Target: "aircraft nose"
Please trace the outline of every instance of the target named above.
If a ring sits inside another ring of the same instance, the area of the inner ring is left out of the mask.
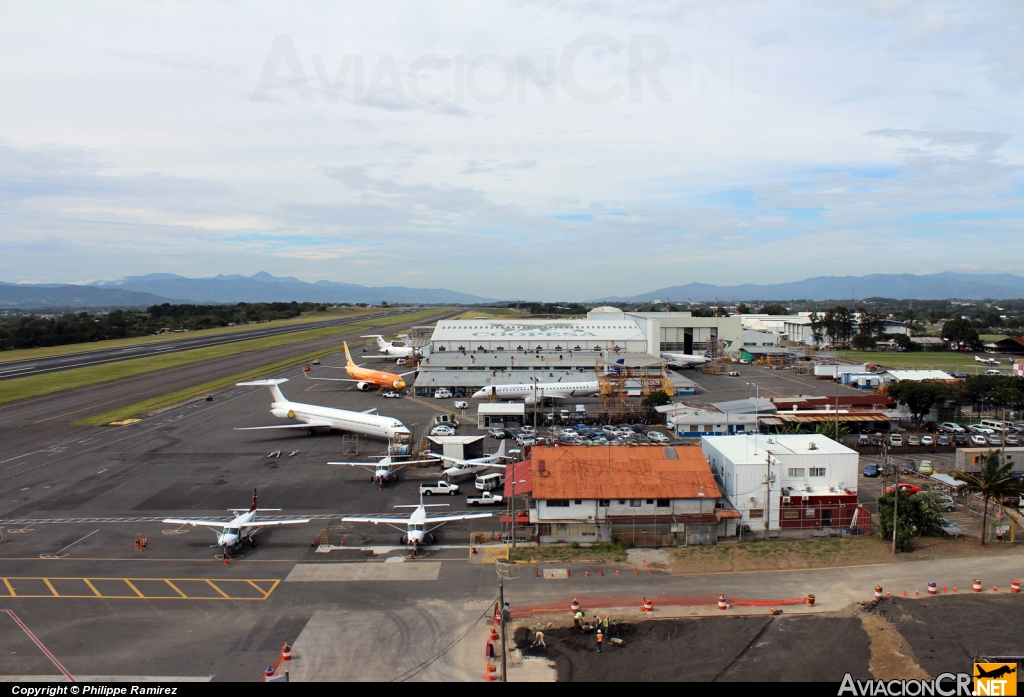
[[[406,387],[406,383],[402,380],[397,380],[394,384],[395,389],[402,389]]]

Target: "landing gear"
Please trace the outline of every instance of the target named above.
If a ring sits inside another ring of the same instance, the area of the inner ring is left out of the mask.
[[[431,543],[435,543],[436,545],[437,540],[436,536],[431,533],[426,534],[429,538]]]
[[[399,544],[406,545],[407,543],[407,536],[403,536],[399,538]]]
[[[251,544],[252,548],[253,547],[257,546],[255,539],[250,537],[249,540]]]
[[[309,436],[316,436],[317,433],[315,428],[309,428],[307,431]]]

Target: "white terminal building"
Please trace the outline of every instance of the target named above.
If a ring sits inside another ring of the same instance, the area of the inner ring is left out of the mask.
[[[865,525],[870,524],[870,516],[859,509],[857,498],[858,460],[857,452],[822,435],[808,434],[759,436],[743,435],[701,437],[701,448],[724,496],[741,515],[740,523],[749,527],[750,531],[764,533],[767,520],[770,536],[778,531],[835,528],[849,529],[859,523]],[[771,476],[770,488],[765,482]]]
[[[714,341],[721,341],[725,351],[737,355],[742,343],[742,326],[739,317],[694,317],[688,312],[662,313],[625,312],[613,307],[597,307],[582,319],[479,319],[439,321],[427,343],[427,350],[414,386],[417,395],[431,395],[437,388],[447,387],[457,396],[465,396],[487,385],[529,383],[534,376],[543,381],[593,381],[597,366],[622,360],[626,366],[661,368],[661,352],[675,352],[702,355]],[[678,382],[677,393],[685,393],[687,380],[673,372],[673,383]]]

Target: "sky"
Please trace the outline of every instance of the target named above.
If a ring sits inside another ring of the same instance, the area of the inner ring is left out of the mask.
[[[777,283],[824,275],[939,272],[1024,273],[1024,42],[1024,3],[866,1],[581,2],[101,2],[0,2],[0,282],[83,282],[162,272],[194,277],[262,271],[314,281],[446,288],[488,297],[576,300],[611,295],[627,296],[685,283]]]

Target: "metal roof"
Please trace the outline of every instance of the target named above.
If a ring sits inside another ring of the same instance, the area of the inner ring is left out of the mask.
[[[772,403],[764,399],[749,398],[745,399],[722,402],[712,403],[713,406],[720,411],[732,414],[746,413],[755,414],[753,413],[769,415],[777,412],[777,407]]]
[[[611,499],[615,498],[708,499],[713,501],[722,496],[699,446],[618,448],[533,447],[533,495],[535,499]],[[666,457],[669,450],[677,459]]]

